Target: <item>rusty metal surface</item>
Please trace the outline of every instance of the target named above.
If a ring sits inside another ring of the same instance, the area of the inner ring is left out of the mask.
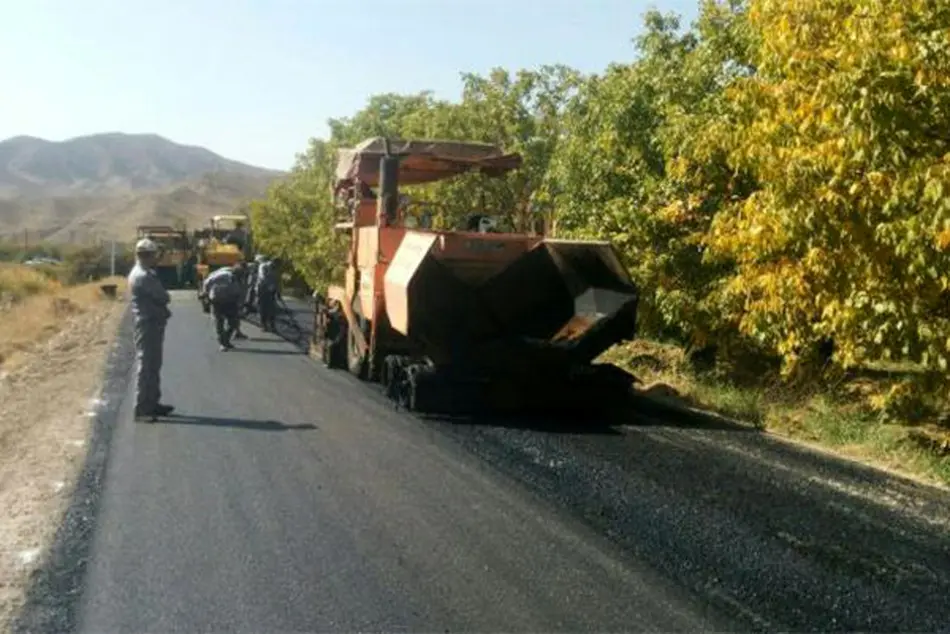
[[[436,181],[474,170],[479,170],[489,175],[500,175],[521,166],[522,157],[517,154],[506,153],[497,146],[480,143],[436,140],[412,140],[390,139],[392,152],[402,156],[399,172],[400,185],[418,184]],[[358,180],[371,188],[379,185],[379,163],[384,154],[384,142],[381,136],[365,140],[355,147],[339,150],[336,172],[336,191]]]

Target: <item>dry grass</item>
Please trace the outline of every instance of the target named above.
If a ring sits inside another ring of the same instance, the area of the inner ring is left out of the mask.
[[[7,307],[29,296],[55,292],[61,288],[60,284],[38,270],[34,268],[16,264],[0,263],[0,307]]]
[[[59,332],[28,352],[23,352],[15,368],[4,367],[0,374],[0,507],[5,510],[0,516],[0,631],[9,631],[11,620],[21,606],[32,575],[42,562],[60,524],[82,464],[92,420],[89,414],[97,405],[92,399],[98,396],[100,378],[110,345],[114,340],[125,306],[121,301],[94,301],[85,311],[65,318]],[[69,295],[80,302],[85,292],[77,288]],[[49,314],[40,310],[38,317],[44,320]],[[50,295],[32,297],[50,300]],[[36,311],[42,306],[33,304]]]
[[[126,281],[121,278],[103,280],[99,282],[69,287],[64,286],[40,272],[26,266],[3,264],[0,268],[0,370],[7,372],[19,364],[24,356],[59,332],[68,318],[84,313],[104,299],[100,284],[117,284],[120,294]]]
[[[656,385],[667,385],[674,389],[680,402],[686,406],[718,413],[744,423],[854,459],[938,485],[950,485],[950,433],[928,425],[914,427],[887,423],[869,409],[860,394],[884,389],[893,378],[862,379],[840,384],[834,390],[814,388],[793,391],[784,387],[758,388],[737,387],[697,376],[689,370],[683,351],[675,346],[639,340],[612,349],[603,355],[603,359],[629,369],[652,391]]]
[[[0,505],[5,511],[0,520],[0,630],[5,631],[20,605],[32,574],[54,535],[80,468],[91,418],[87,415],[89,400],[95,392],[109,342],[113,338],[124,305],[120,302],[108,301],[99,286],[111,282],[123,289],[125,280],[118,279],[70,287],[62,285],[34,268],[0,264]]]

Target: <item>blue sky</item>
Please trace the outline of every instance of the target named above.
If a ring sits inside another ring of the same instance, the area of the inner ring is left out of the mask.
[[[154,132],[181,143],[202,145],[225,156],[266,167],[288,169],[309,137],[326,135],[326,119],[351,114],[373,93],[433,90],[439,97],[456,98],[460,90],[460,71],[484,72],[495,66],[520,68],[560,62],[587,72],[599,71],[609,62],[633,59],[632,39],[640,30],[642,13],[652,7],[681,14],[688,22],[695,17],[697,0],[232,0],[11,0],[0,5],[0,139],[23,134],[56,140],[105,131]]]

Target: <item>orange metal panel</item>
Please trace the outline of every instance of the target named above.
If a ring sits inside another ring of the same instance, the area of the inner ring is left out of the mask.
[[[379,229],[378,240],[380,258],[382,262],[391,262],[407,230],[405,227],[385,227]]]
[[[357,293],[356,285],[356,270],[352,267],[347,267],[345,274],[345,296],[350,299]],[[343,302],[349,304],[348,300]]]
[[[375,303],[374,296],[376,269],[376,264],[369,266],[360,268],[359,285],[359,299],[360,311],[363,316],[371,319],[375,317],[374,305]]]
[[[409,285],[415,272],[439,238],[438,234],[426,232],[407,231],[389,266],[384,279],[384,288],[386,312],[393,329],[404,335],[409,335],[408,310],[408,295]]]
[[[466,233],[442,233],[433,255],[449,268],[460,280],[476,285],[486,280],[512,262],[541,241],[540,237],[515,234],[489,234],[464,232]]]
[[[371,227],[361,227],[357,229],[358,246],[356,262],[358,267],[361,269],[372,266],[377,262],[378,256],[378,247],[379,243],[378,230],[375,226]]]
[[[440,247],[437,254],[442,259],[473,259],[499,261],[509,261],[531,248],[543,240],[540,236],[530,236],[522,234],[499,234],[467,232],[448,232],[441,234]]]
[[[357,227],[367,227],[376,225],[377,209],[377,203],[375,199],[369,198],[364,198],[359,201],[355,214],[354,222]]]

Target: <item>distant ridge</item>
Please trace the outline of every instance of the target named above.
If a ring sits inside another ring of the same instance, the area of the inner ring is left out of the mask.
[[[156,134],[132,134],[109,132],[53,142],[25,134],[0,141],[0,237],[21,236],[26,229],[39,239],[85,241],[93,236],[121,239],[133,233],[136,224],[204,224],[210,215],[229,212],[248,199],[263,196],[272,181],[283,176],[284,172],[257,167],[223,157],[205,148],[180,144]]]

